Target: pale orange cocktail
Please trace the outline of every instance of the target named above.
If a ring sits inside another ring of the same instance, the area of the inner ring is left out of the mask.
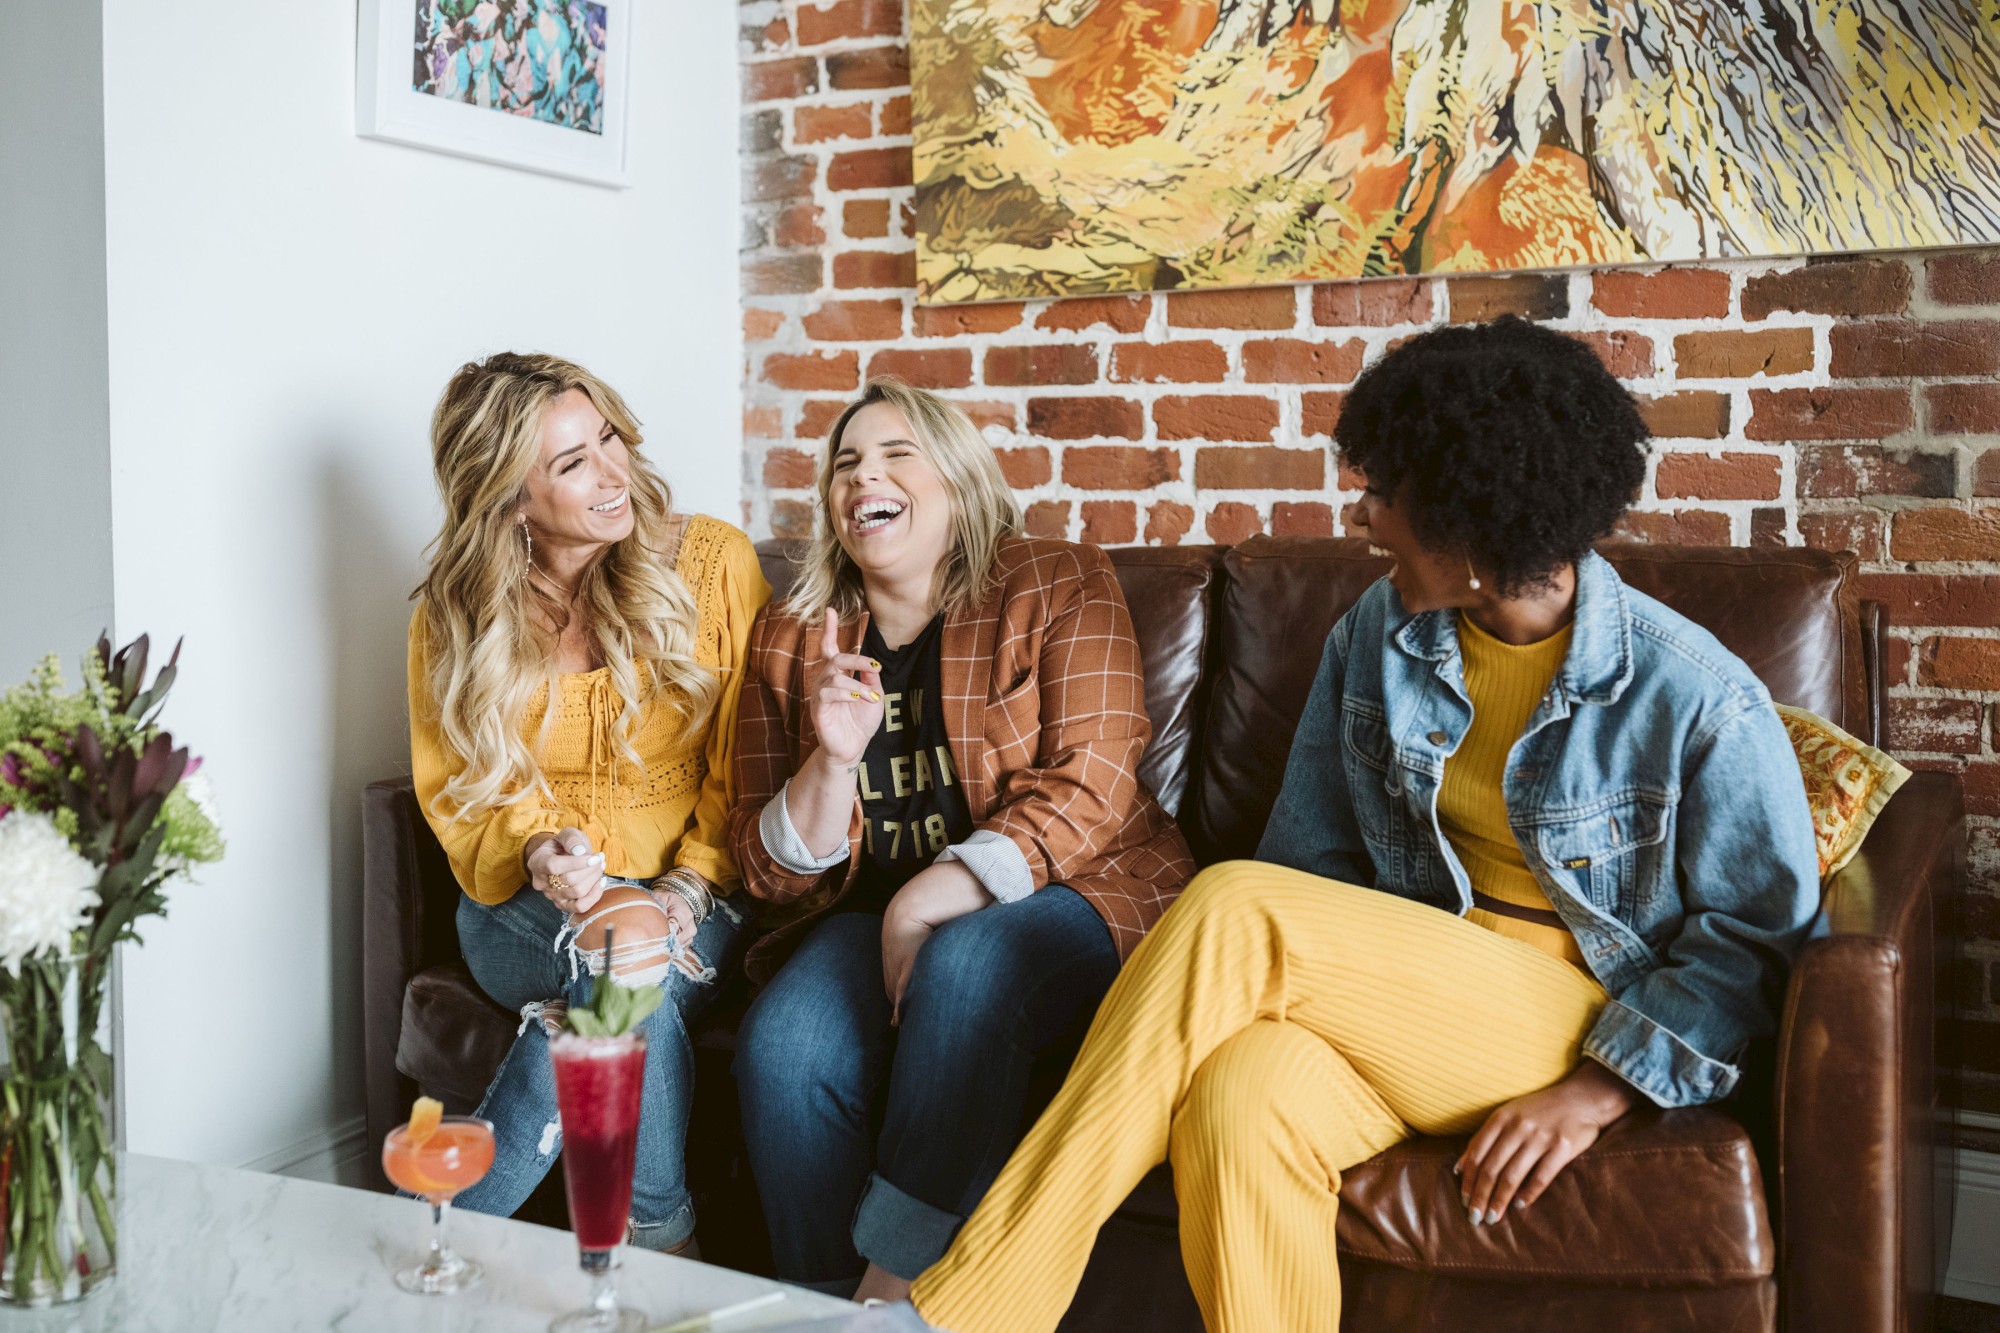
[[[492,1129],[485,1121],[462,1118],[446,1118],[420,1143],[411,1143],[407,1125],[388,1134],[383,1147],[384,1172],[398,1188],[436,1203],[448,1199],[482,1179],[493,1163],[495,1147]]]
[[[455,1254],[444,1242],[444,1220],[453,1196],[482,1179],[492,1165],[495,1152],[494,1130],[490,1122],[472,1117],[444,1117],[439,1103],[424,1097],[414,1106],[411,1122],[389,1132],[382,1147],[383,1171],[399,1189],[427,1200],[432,1208],[431,1245],[426,1261],[394,1274],[398,1286],[416,1294],[441,1295],[461,1290],[480,1278],[480,1266]]]

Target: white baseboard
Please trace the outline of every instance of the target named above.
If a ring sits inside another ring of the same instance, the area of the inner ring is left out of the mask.
[[[367,1168],[369,1148],[365,1119],[358,1116],[348,1121],[274,1152],[242,1164],[246,1169],[295,1178],[354,1187],[366,1187],[369,1183]]]
[[[1957,1153],[1958,1188],[1953,1243],[1944,1295],[2000,1306],[2000,1154],[1960,1148]],[[2000,1130],[2000,1116],[1962,1111],[1959,1121],[1969,1127]]]
[[[1962,1127],[1990,1131],[2000,1131],[2000,1114],[1966,1110],[1956,1112],[1957,1123]]]

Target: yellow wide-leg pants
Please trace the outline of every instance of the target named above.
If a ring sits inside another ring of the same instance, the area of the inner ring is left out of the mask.
[[[1106,997],[1067,1080],[942,1259],[917,1281],[911,1296],[924,1319],[951,1333],[1045,1333],[1056,1328],[1081,1278],[1099,1229],[1153,1165],[1172,1160],[1184,1264],[1208,1328],[1217,1333],[1336,1333],[1341,1305],[1334,1232],[1341,1172],[1410,1135],[1469,1133],[1498,1105],[1556,1082],[1578,1065],[1581,1044],[1607,997],[1596,981],[1560,959],[1429,906],[1261,862],[1231,862],[1203,872],[1136,950]]]

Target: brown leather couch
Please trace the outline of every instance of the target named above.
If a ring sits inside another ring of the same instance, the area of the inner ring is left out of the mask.
[[[1950,1242],[1949,1132],[1934,1036],[1948,1003],[1949,909],[1963,885],[1966,838],[1957,779],[1918,772],[1887,806],[1860,854],[1828,888],[1823,923],[1791,976],[1781,1032],[1749,1053],[1745,1092],[1726,1106],[1632,1114],[1568,1169],[1537,1207],[1490,1228],[1469,1225],[1448,1167],[1460,1144],[1419,1137],[1347,1172],[1334,1249],[1344,1274],[1347,1330],[1769,1330],[1874,1333],[1927,1328]],[[1239,546],[1111,550],[1144,649],[1154,738],[1143,776],[1181,822],[1203,863],[1251,855],[1268,814],[1326,632],[1384,567],[1357,540],[1255,538]],[[417,1086],[459,1108],[475,1103],[513,1033],[516,1019],[482,997],[459,959],[451,915],[458,893],[404,781],[377,782],[365,792],[365,1015],[369,1130],[378,1137],[401,1118]],[[1778,700],[1811,708],[1871,741],[1882,735],[1883,612],[1857,596],[1854,558],[1804,550],[1608,547],[1624,579],[1708,627],[1755,670]],[[1164,1166],[1147,1179],[1105,1228],[1064,1330],[1198,1330],[1201,1324],[1179,1264],[1172,1185]],[[761,1228],[735,1132],[734,1088],[726,1067],[739,994],[697,1034],[697,1104],[689,1164],[709,1257],[755,1267]],[[765,545],[766,572],[780,588],[790,579],[783,550]]]

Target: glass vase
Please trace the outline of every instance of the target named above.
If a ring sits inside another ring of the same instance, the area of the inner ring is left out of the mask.
[[[77,1301],[114,1274],[116,1249],[115,1077],[106,1018],[110,959],[64,957],[27,959],[12,973],[0,971],[0,1212],[6,1224],[0,1235],[0,1306],[44,1306]]]

